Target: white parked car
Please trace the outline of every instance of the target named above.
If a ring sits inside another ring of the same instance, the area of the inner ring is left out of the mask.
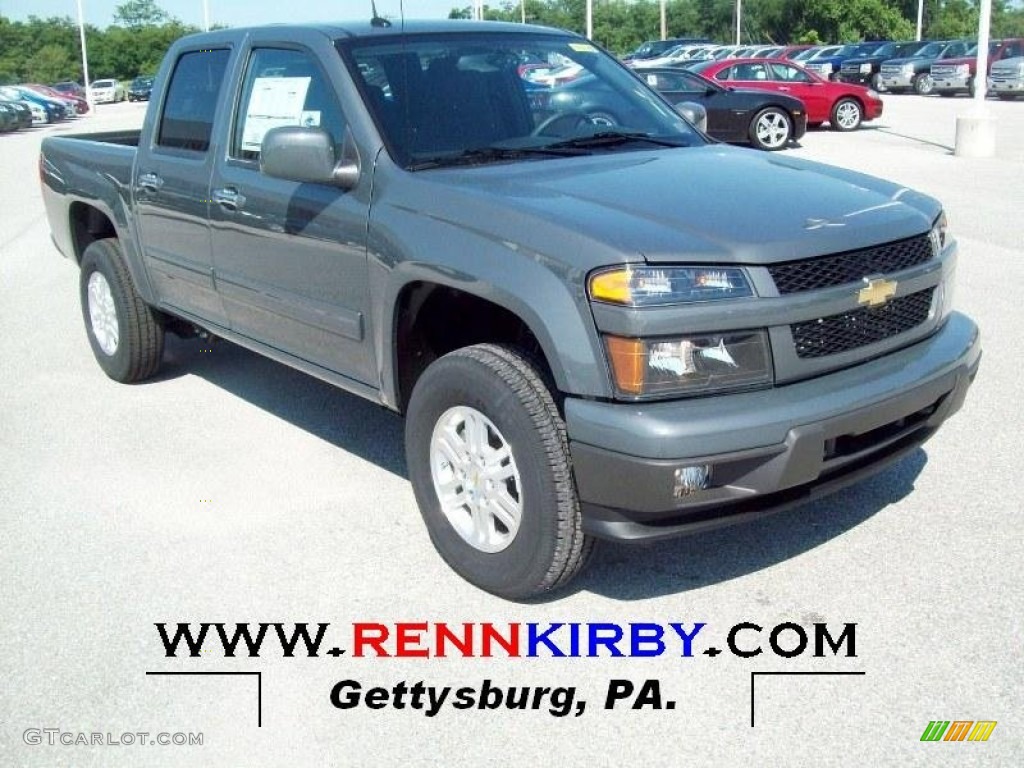
[[[119,81],[112,79],[95,80],[90,87],[91,92],[94,103],[110,103],[122,101],[126,98],[126,91],[123,85]]]

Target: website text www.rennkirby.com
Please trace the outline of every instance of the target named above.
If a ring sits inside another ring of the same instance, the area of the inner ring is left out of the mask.
[[[735,623],[723,633],[714,633],[706,622],[627,623],[584,622],[353,622],[348,624],[260,622],[155,622],[164,658],[201,660],[194,671],[149,671],[148,675],[256,675],[258,722],[262,724],[262,672],[214,671],[209,667],[214,659],[302,658],[413,659],[450,658],[476,659],[587,658],[713,659],[721,655],[742,659],[811,657],[856,659],[856,622],[838,624],[782,622],[769,627],[753,621]],[[575,686],[529,685],[505,686],[489,677],[463,685],[439,684],[420,679],[366,682],[347,676],[329,687],[328,702],[337,709],[408,710],[433,718],[445,710],[529,710],[546,712],[554,717],[581,716],[587,711],[587,702]],[[656,676],[639,680],[610,677],[600,685],[601,707],[606,710],[650,711],[675,709],[676,701]],[[864,675],[863,671],[824,671],[793,674],[838,675]],[[753,724],[754,679],[751,675],[751,715]]]

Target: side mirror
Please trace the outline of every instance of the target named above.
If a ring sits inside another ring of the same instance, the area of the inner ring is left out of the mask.
[[[260,154],[260,171],[266,175],[298,182],[330,184],[349,190],[358,182],[360,172],[359,160],[350,133],[346,131],[341,162],[337,162],[332,137],[320,127],[281,126],[267,131],[263,138]]]
[[[703,132],[707,132],[707,113],[704,107],[699,103],[683,101],[675,104],[675,108],[678,113],[690,123]]]

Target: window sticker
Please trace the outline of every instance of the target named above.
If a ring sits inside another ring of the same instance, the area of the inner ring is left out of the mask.
[[[588,43],[577,43],[569,43],[569,47],[574,51],[581,52],[596,53],[597,49],[592,45]]]
[[[259,77],[255,79],[246,113],[242,141],[242,149],[246,151],[260,151],[264,135],[273,128],[281,126],[302,125],[319,125],[320,112],[302,110],[312,78],[308,77]],[[307,118],[315,120],[315,123],[305,122]]]
[[[306,110],[301,111],[300,125],[304,127],[319,127],[321,124],[321,111],[317,110],[314,111]]]

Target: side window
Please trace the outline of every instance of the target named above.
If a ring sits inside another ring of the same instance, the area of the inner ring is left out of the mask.
[[[307,52],[289,49],[259,48],[252,51],[234,124],[231,156],[243,160],[257,160],[264,135],[273,128],[283,126],[323,127],[330,135],[339,149],[343,140],[345,122],[335,94],[331,85],[313,57]]]
[[[776,80],[791,82],[799,82],[803,83],[810,82],[810,77],[803,72],[793,66],[778,64],[772,64],[773,78]]]
[[[734,69],[733,75],[731,79],[746,81],[767,80],[768,76],[765,65],[758,63],[737,65]]]
[[[732,74],[736,71],[736,67],[729,67],[720,71],[715,75],[715,79],[721,81],[725,81],[735,79]]]
[[[157,140],[157,146],[203,152],[208,150],[220,91],[230,54],[229,49],[214,49],[184,53],[178,60],[171,78],[160,122]]]

